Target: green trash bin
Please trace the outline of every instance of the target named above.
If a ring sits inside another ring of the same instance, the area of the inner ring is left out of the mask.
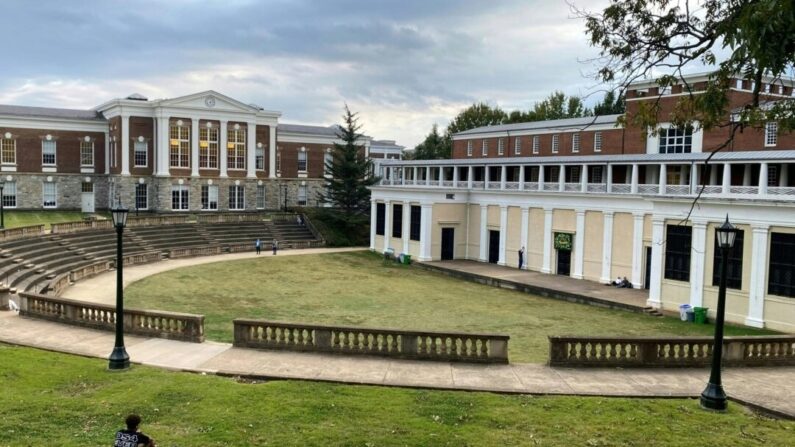
[[[697,324],[707,324],[708,320],[707,319],[707,314],[708,308],[700,307],[694,307],[693,312],[694,310],[694,322]]]
[[[411,255],[409,254],[403,254],[403,264],[408,265],[411,263]]]

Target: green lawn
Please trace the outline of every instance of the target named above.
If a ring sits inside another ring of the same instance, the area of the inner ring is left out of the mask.
[[[4,222],[6,228],[12,228],[42,224],[48,225],[52,223],[56,223],[72,221],[79,221],[83,219],[84,214],[79,211],[28,211],[4,210]]]
[[[155,438],[161,446],[501,446],[707,446],[790,445],[795,434],[795,423],[758,416],[734,403],[726,415],[699,410],[696,399],[644,399],[518,396],[468,392],[432,391],[294,381],[279,381],[262,383],[168,371],[134,365],[129,372],[108,372],[105,361],[0,344],[0,377],[4,386],[0,398],[0,446],[108,446],[127,413],[138,412],[143,418],[142,431]]]
[[[208,339],[230,342],[233,336],[232,319],[240,317],[323,324],[428,330],[504,333],[510,335],[509,350],[511,362],[545,362],[548,358],[548,335],[712,335],[713,326],[685,323],[673,318],[653,318],[645,315],[564,302],[464,281],[410,267],[393,264],[384,265],[379,256],[368,252],[355,252],[306,256],[265,257],[248,260],[215,263],[174,270],[146,278],[131,285],[125,292],[126,303],[132,307],[178,311],[206,315],[205,328]],[[751,328],[727,327],[727,335],[771,333]]]

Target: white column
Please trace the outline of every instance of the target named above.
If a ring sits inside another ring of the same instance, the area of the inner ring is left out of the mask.
[[[565,169],[565,165],[559,165],[559,169],[558,190],[560,191],[564,191],[565,189],[565,179],[566,175]]]
[[[650,279],[650,286],[649,297],[646,304],[655,308],[661,308],[661,291],[664,245],[664,219],[660,218],[654,218],[652,224],[652,253]]]
[[[544,173],[545,169],[544,170],[544,165],[539,165],[538,185],[538,189],[539,191],[543,191],[544,189],[545,177]]]
[[[751,164],[747,162],[744,166],[743,179],[743,186],[750,186],[751,184],[751,179],[752,175]]]
[[[521,214],[520,241],[521,247],[525,248],[524,253],[524,257],[522,269],[528,269],[528,264],[527,260],[528,256],[527,248],[528,240],[529,214],[529,208],[526,206],[521,206]]]
[[[484,262],[488,260],[487,256],[488,244],[488,205],[480,205],[480,230],[479,261]]]
[[[545,208],[543,235],[544,244],[543,249],[542,265],[541,272],[544,273],[551,273],[552,271],[551,261],[552,239],[553,209]]]
[[[709,185],[717,185],[717,168],[716,170],[717,165],[712,165],[710,169],[710,172]]]
[[[191,174],[192,177],[199,177],[199,118],[191,118],[191,156],[190,158]]]
[[[633,194],[637,194],[638,192],[639,170],[639,167],[637,163],[632,165],[631,176],[631,193]]]
[[[659,194],[665,194],[666,190],[667,182],[667,164],[660,164],[659,167]]]
[[[377,202],[375,199],[371,199],[371,206],[370,239],[370,250],[374,252],[376,248],[375,243],[376,236],[377,206]]]
[[[415,185],[419,185],[418,181],[419,177],[419,174],[418,167],[415,166],[413,169],[413,184]]]
[[[572,276],[576,279],[583,279],[584,259],[585,222],[585,217],[586,213],[585,210],[576,210],[576,226],[574,242],[574,266]]]
[[[768,166],[767,162],[760,163],[759,184],[759,195],[766,195],[768,186]]]
[[[459,180],[459,172],[460,168],[458,166],[454,166],[452,167],[453,171],[453,186],[454,188],[458,188]]]
[[[520,164],[519,168],[519,172],[518,189],[523,191],[524,187],[525,171],[525,166]]]
[[[613,174],[612,165],[607,163],[606,168],[606,172],[607,170],[606,176],[607,180],[606,181],[606,190],[607,194],[612,192]]]
[[[269,126],[269,144],[268,148],[269,160],[269,178],[276,178],[276,152],[277,148],[276,139],[277,126]]]
[[[439,168],[438,166],[438,185],[439,187],[443,187],[444,177],[444,167],[440,166]]]
[[[247,178],[256,178],[256,122],[247,122],[247,151],[246,156]]]
[[[611,211],[603,211],[603,236],[602,259],[602,267],[600,281],[604,283],[610,283],[612,280],[612,273],[611,269],[612,265],[612,249],[613,229],[614,213]]]
[[[467,183],[467,188],[471,190],[473,187],[473,178],[474,170],[473,166],[469,166],[468,168]]]
[[[692,222],[692,229],[691,257],[690,286],[690,305],[694,307],[703,305],[704,277],[704,271],[706,244],[706,222]]]
[[[228,121],[222,120],[220,123],[220,158],[219,162],[220,164],[220,177],[227,177],[227,166],[228,164],[227,159],[228,151],[227,147],[228,139]]]
[[[433,258],[431,257],[432,219],[432,204],[421,204],[421,229],[420,252],[419,261],[429,261]]]
[[[122,115],[121,118],[121,163],[121,175],[130,176],[130,148],[129,115]]]
[[[507,170],[507,166],[502,164],[501,168],[500,179],[500,188],[501,190],[505,190],[506,186]]]
[[[731,164],[727,163],[723,164],[722,188],[722,194],[730,194],[731,178]]]
[[[690,190],[691,194],[697,194],[699,189],[699,183],[700,183],[699,179],[700,165],[692,164],[690,172]]]
[[[104,132],[105,149],[104,147],[105,159],[105,166],[104,173],[109,175],[110,171],[110,159],[109,161],[110,153],[110,135],[108,131]]]
[[[589,190],[587,190],[588,178],[588,166],[586,165],[582,165],[581,170],[581,192],[585,193]]]
[[[426,175],[425,182],[426,186],[430,186],[431,180],[431,167],[426,167],[425,169]]]
[[[169,117],[162,116],[157,118],[158,135],[157,142],[155,142],[155,158],[157,158],[157,167],[156,176],[169,176],[169,165],[170,167],[169,154],[170,149],[169,140]]]
[[[789,181],[788,180],[788,173],[789,169],[788,168],[789,164],[783,162],[780,166],[779,186],[784,187],[788,186]]]
[[[769,225],[753,225],[752,230],[751,259],[755,262],[751,262],[751,272],[749,288],[749,305],[747,318],[745,320],[746,325],[760,328],[764,327],[764,303],[766,291],[766,271],[768,264],[768,243]]]
[[[384,228],[384,232],[383,251],[385,251],[391,247],[390,242],[392,235],[392,228],[391,207],[392,205],[390,201],[386,200],[384,201],[385,209]]]
[[[500,242],[498,261],[498,265],[506,266],[506,255],[507,233],[508,207],[504,205],[500,205],[500,237],[499,244]]]
[[[484,189],[489,189],[490,175],[490,170],[488,166],[484,166]]]
[[[633,288],[642,288],[642,270],[643,248],[644,213],[633,213],[633,241],[632,262],[631,281]]]
[[[410,224],[411,207],[410,202],[404,201],[402,205],[402,224],[403,248],[402,252],[409,254],[410,228]]]

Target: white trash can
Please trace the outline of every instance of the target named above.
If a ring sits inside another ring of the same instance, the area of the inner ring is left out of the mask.
[[[692,313],[692,309],[691,305],[687,304],[683,304],[679,306],[680,315],[680,319],[683,321],[687,321],[687,314],[690,310]]]

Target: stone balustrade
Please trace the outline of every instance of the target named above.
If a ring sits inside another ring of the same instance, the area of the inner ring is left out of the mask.
[[[113,261],[103,261],[95,263],[70,271],[70,282],[76,282],[83,279],[88,278],[107,271],[111,269],[113,265]]]
[[[123,256],[123,265],[126,266],[144,264],[162,261],[162,253],[159,251],[150,251],[148,252],[139,253]]]
[[[369,355],[420,360],[453,361],[484,363],[508,363],[508,344],[509,336],[496,334],[474,334],[443,332],[433,332],[318,325],[246,319],[234,319],[234,346],[238,347],[358,355]]]
[[[87,221],[64,222],[51,224],[51,234],[65,234],[86,231],[106,229],[112,229],[113,225],[111,220],[85,220]]]
[[[12,295],[10,287],[4,285],[0,285],[0,310],[6,311],[10,309],[10,296]]]
[[[169,250],[169,254],[168,257],[172,259],[174,258],[216,255],[223,253],[223,247],[219,246],[202,246],[200,247],[192,247],[178,248]],[[253,246],[252,242],[251,246]]]
[[[20,315],[27,317],[40,319],[89,328],[114,331],[116,318],[115,306],[80,301],[24,292],[19,294],[20,300]],[[136,335],[194,342],[204,342],[204,315],[199,315],[151,310],[125,309],[123,326],[125,333]]]
[[[63,291],[68,287],[71,281],[71,272],[67,272],[57,276],[49,282],[46,288],[47,294],[53,296],[60,296]]]
[[[186,215],[167,215],[163,216],[141,216],[137,217],[133,216],[129,216],[127,222],[127,227],[170,225],[184,224],[189,223],[190,216]]]
[[[224,223],[261,222],[263,219],[262,215],[255,213],[242,213],[238,214],[201,214],[197,216],[197,223],[209,224]]]
[[[701,367],[711,365],[713,337],[675,337],[665,338],[659,337],[637,338],[615,337],[564,337],[550,336],[550,365],[578,367],[584,366],[605,367]],[[754,366],[795,365],[795,335],[783,336],[756,336],[726,337],[724,341],[723,366]]]
[[[8,241],[25,238],[39,236],[43,235],[45,231],[45,225],[32,225],[34,226],[29,226],[6,229],[0,230],[0,242]]]
[[[317,229],[308,217],[304,214],[302,214],[302,218],[305,225],[312,235],[315,237],[316,241],[320,243],[320,246],[324,246],[326,242],[320,231],[317,230]]]

